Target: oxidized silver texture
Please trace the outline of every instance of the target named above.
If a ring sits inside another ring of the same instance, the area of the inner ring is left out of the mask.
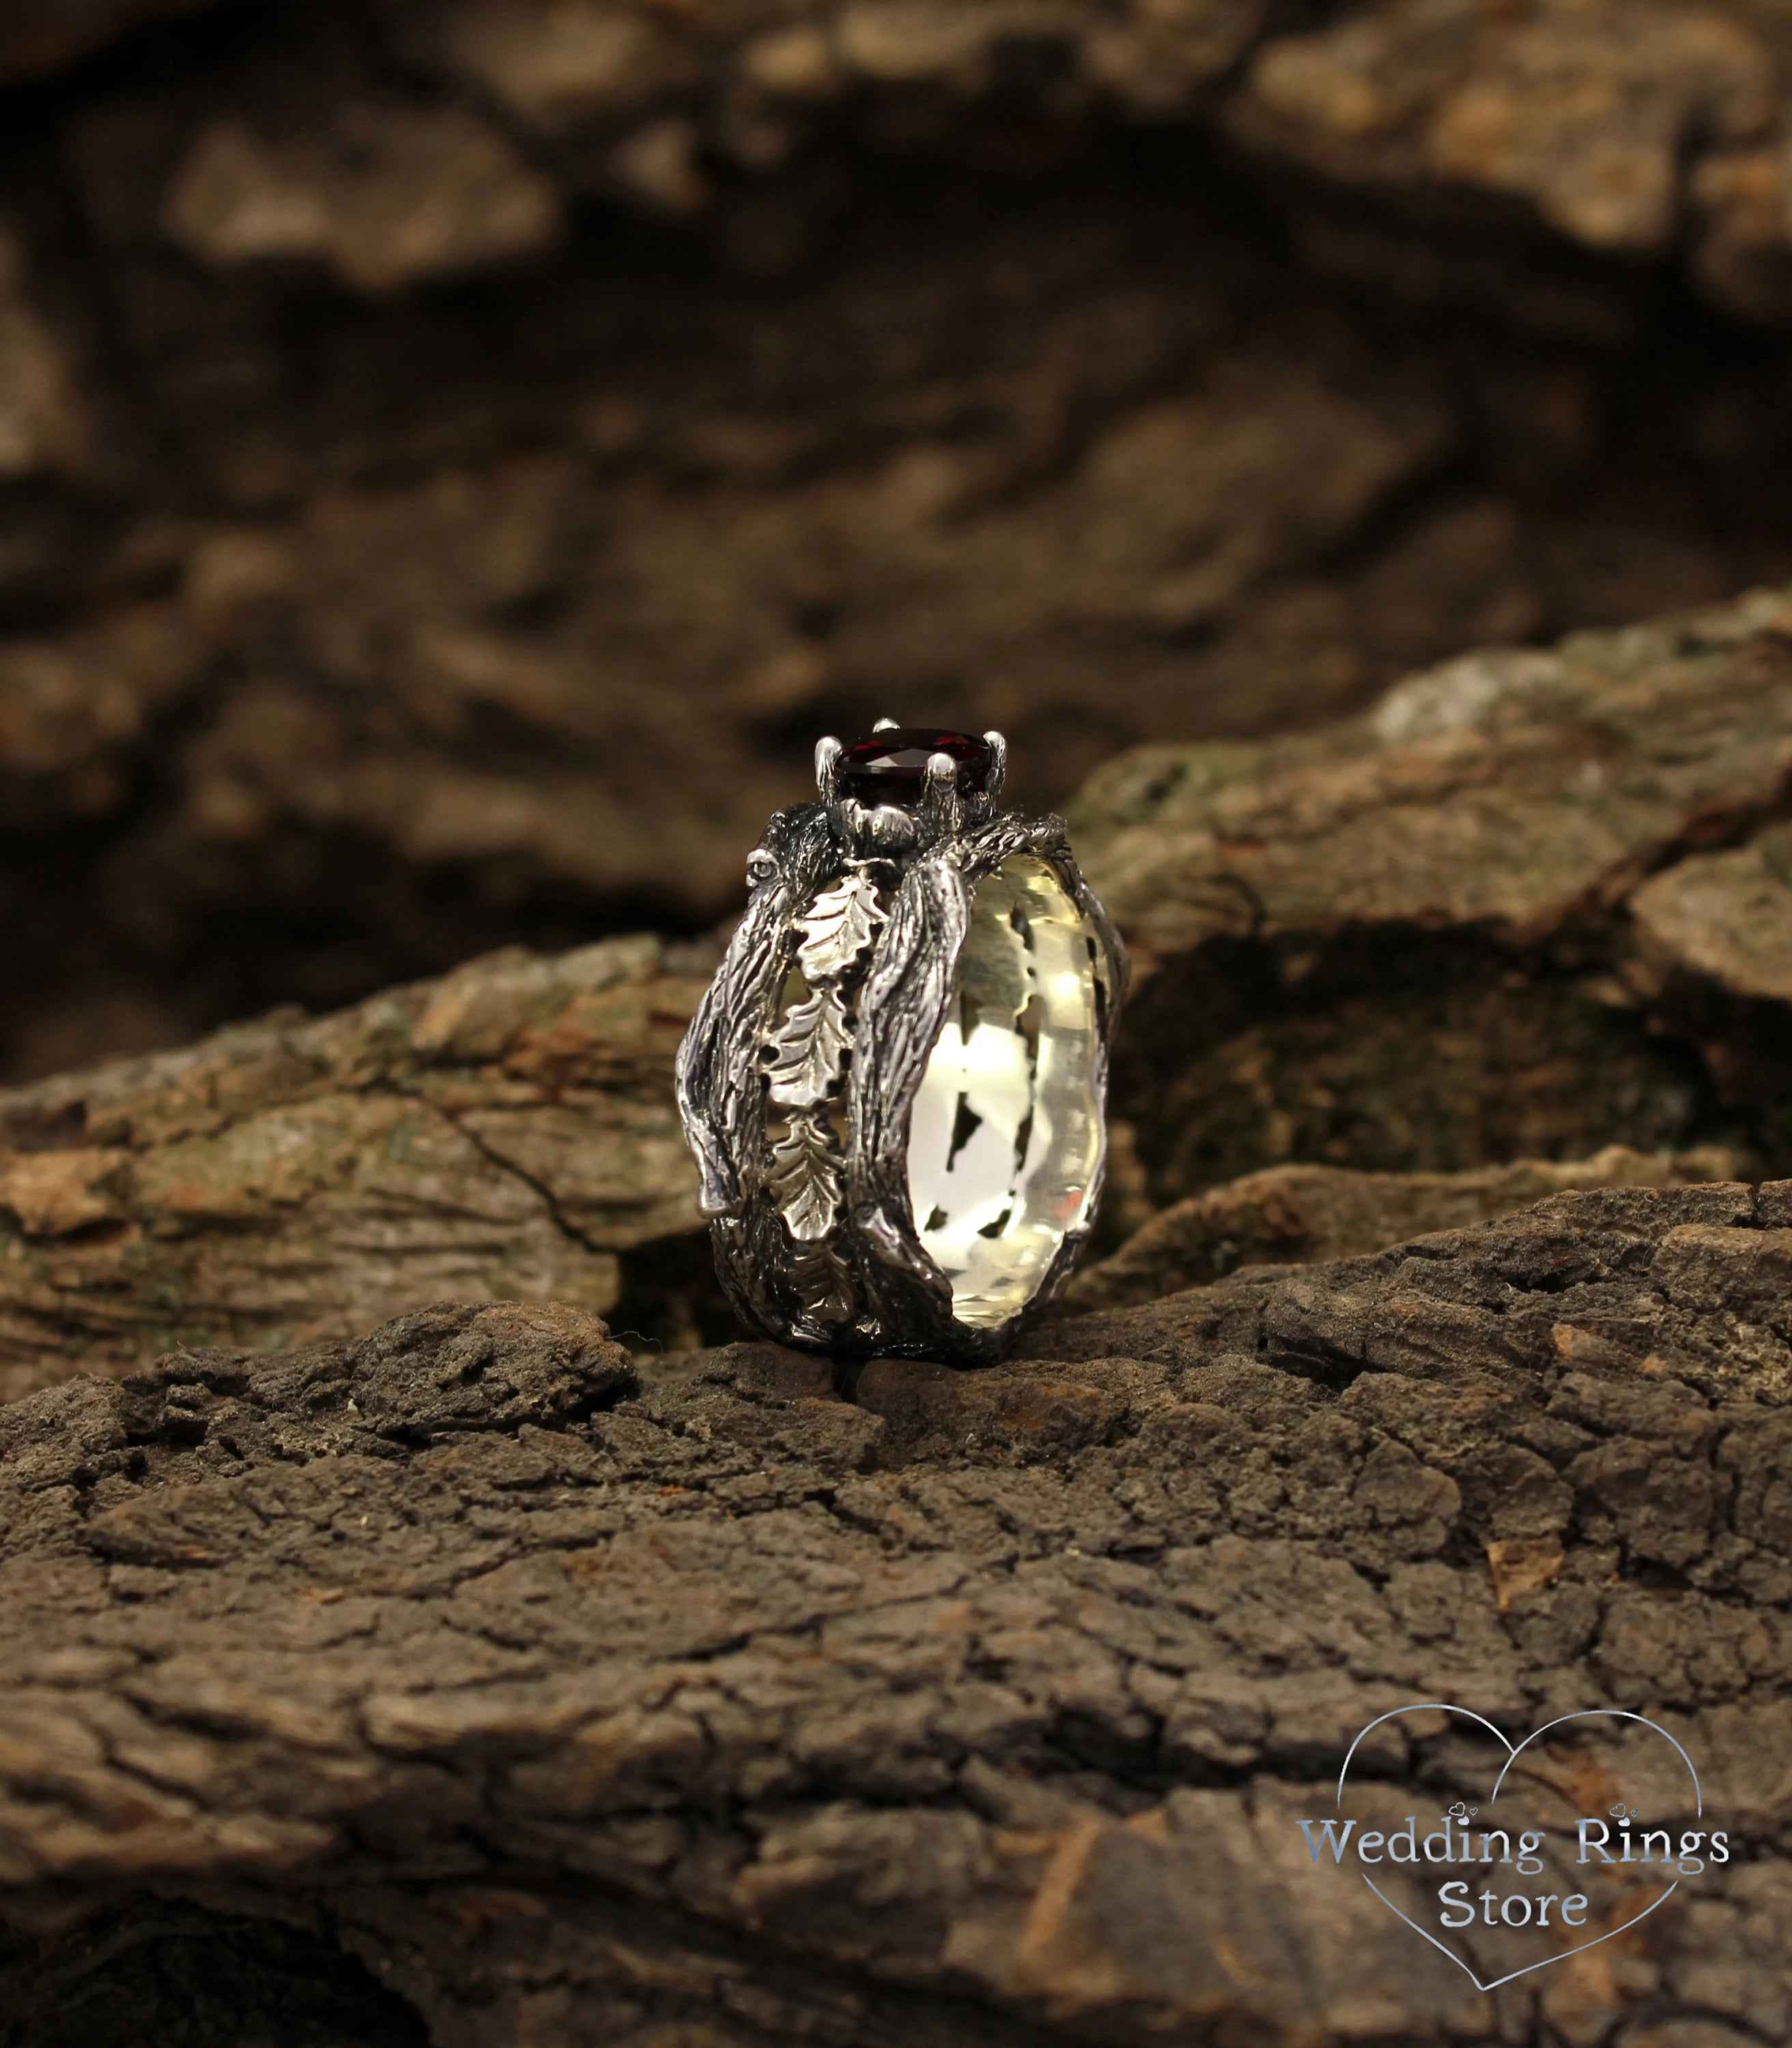
[[[985,790],[960,790],[955,762],[936,754],[918,805],[863,807],[839,789],[840,742],[824,739],[816,749],[820,801],[778,811],[747,863],[750,902],[679,1050],[676,1080],[683,1129],[698,1164],[719,1278],[741,1319],[778,1340],[846,1356],[906,1356],[977,1364],[998,1357],[1020,1323],[1062,1287],[1088,1236],[1106,1154],[1104,1142],[1080,1227],[1068,1231],[1025,1307],[1004,1324],[973,1328],[955,1317],[948,1278],[922,1245],[911,1208],[907,1166],[910,1111],[947,1017],[976,885],[1018,852],[1045,861],[1099,941],[1092,1081],[1097,1123],[1104,1115],[1110,1042],[1127,980],[1125,950],[1071,855],[1062,820],[999,811],[1007,746],[995,733]],[[780,1012],[793,965],[810,985],[810,999]],[[768,1123],[788,1119],[776,1142]]]

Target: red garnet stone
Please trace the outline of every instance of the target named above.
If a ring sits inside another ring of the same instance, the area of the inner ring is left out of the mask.
[[[928,758],[934,753],[944,753],[958,764],[957,784],[960,791],[980,791],[987,786],[992,760],[991,749],[983,739],[960,732],[894,727],[846,747],[840,759],[840,789],[866,808],[883,805],[914,806],[919,803],[925,790]]]

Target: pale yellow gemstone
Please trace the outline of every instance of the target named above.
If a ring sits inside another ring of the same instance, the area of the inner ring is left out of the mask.
[[[921,1243],[952,1282],[954,1316],[972,1327],[991,1327],[1015,1315],[1036,1293],[1065,1235],[1088,1219],[1104,1142],[1096,1092],[1097,979],[1107,971],[1099,939],[1046,861],[1034,855],[1017,855],[977,887],[946,1025],[933,1051],[913,1109],[907,1158],[910,1200]]]

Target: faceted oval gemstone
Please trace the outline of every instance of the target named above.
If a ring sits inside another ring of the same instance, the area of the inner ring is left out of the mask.
[[[845,747],[839,766],[840,790],[867,808],[879,805],[914,806],[924,793],[928,758],[934,753],[945,753],[958,764],[957,785],[960,791],[980,791],[987,786],[992,760],[991,749],[983,739],[961,732],[895,727]]]

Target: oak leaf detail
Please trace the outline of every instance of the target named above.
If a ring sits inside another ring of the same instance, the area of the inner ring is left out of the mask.
[[[804,977],[812,984],[845,972],[871,942],[885,914],[878,904],[876,885],[862,871],[850,873],[838,883],[818,895],[810,910],[797,921],[806,935],[798,949],[797,962]]]
[[[832,1150],[832,1131],[823,1121],[810,1115],[790,1118],[787,1136],[772,1146],[769,1186],[793,1239],[808,1244],[827,1236],[840,1210],[840,1173]]]
[[[820,1325],[837,1325],[849,1320],[855,1307],[855,1294],[849,1269],[827,1244],[797,1243],[787,1268],[789,1281],[808,1319]]]
[[[851,1025],[837,987],[824,984],[803,1001],[793,1004],[770,1041],[774,1056],[770,1071],[771,1101],[785,1107],[809,1107],[820,1102],[832,1091],[840,1077],[843,1058],[851,1042]]]

